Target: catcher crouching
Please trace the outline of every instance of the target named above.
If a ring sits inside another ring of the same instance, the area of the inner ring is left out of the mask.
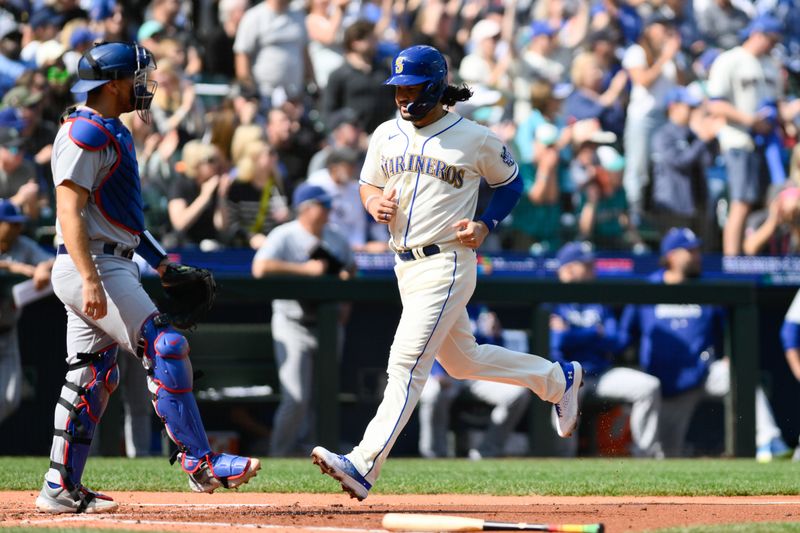
[[[210,493],[220,487],[235,488],[249,481],[260,468],[259,460],[235,455],[212,453],[193,393],[193,376],[188,343],[178,329],[189,329],[214,302],[215,284],[210,271],[167,262],[165,251],[144,227],[140,181],[131,134],[119,120],[119,114],[135,110],[146,120],[156,85],[147,78],[156,65],[149,51],[133,43],[99,43],[85,53],[78,64],[79,78],[72,92],[87,93],[86,105],[68,110],[55,140],[52,163],[56,194],[58,250],[52,277],[54,290],[67,311],[67,374],[55,411],[50,467],[35,505],[39,511],[51,513],[95,513],[115,511],[119,505],[110,498],[85,487],[81,481],[95,429],[118,382],[117,355],[120,349],[137,355],[146,369],[148,386],[155,410],[178,449],[176,456],[189,477],[190,490]],[[131,259],[135,251],[159,272],[168,299],[160,312],[141,286],[138,267]]]

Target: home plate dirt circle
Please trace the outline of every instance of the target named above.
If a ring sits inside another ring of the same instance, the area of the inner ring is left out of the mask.
[[[235,532],[262,529],[272,531],[297,531],[364,532],[381,531],[381,521],[384,513],[432,513],[469,516],[493,521],[545,523],[605,523],[607,532],[639,532],[665,527],[690,525],[780,521],[800,523],[800,496],[718,497],[557,497],[538,496],[504,497],[482,495],[389,495],[371,494],[367,500],[359,503],[343,494],[305,494],[227,493],[213,494],[133,492],[107,492],[121,504],[118,513],[101,515],[44,515],[32,509],[37,492],[32,491],[0,492],[0,523],[6,526],[58,527],[120,529],[150,531],[218,531]]]

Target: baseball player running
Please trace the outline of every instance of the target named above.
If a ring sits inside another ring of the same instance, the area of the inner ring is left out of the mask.
[[[378,411],[367,427],[362,441],[348,455],[339,455],[320,447],[313,448],[312,458],[322,471],[339,481],[344,491],[361,501],[366,498],[396,440],[411,415],[430,372],[435,357],[455,379],[479,379],[526,386],[544,400],[556,403],[559,436],[569,436],[577,424],[579,387],[583,371],[578,363],[557,364],[534,355],[516,352],[489,344],[476,344],[465,307],[475,289],[477,264],[475,252],[492,229],[513,209],[523,188],[516,163],[503,143],[486,128],[445,109],[470,97],[470,90],[448,85],[446,60],[437,49],[427,46],[414,46],[401,51],[394,59],[391,77],[384,83],[395,86],[395,101],[402,119],[385,121],[373,133],[362,172],[360,192],[364,207],[377,222],[389,225],[391,249],[396,252],[396,272],[403,310],[390,352],[387,371],[388,382]],[[479,220],[473,220],[481,176],[494,188],[493,197]]]
[[[185,325],[192,323],[178,321],[179,315],[161,314],[141,286],[137,265],[131,259],[135,251],[159,272],[166,290],[203,271],[167,262],[165,252],[144,227],[139,174],[131,135],[118,118],[120,114],[136,110],[146,121],[156,85],[147,76],[156,67],[150,52],[139,45],[118,42],[98,44],[83,55],[78,64],[79,81],[71,88],[74,93],[88,93],[86,105],[68,110],[53,145],[52,169],[56,188],[58,252],[51,282],[67,313],[67,374],[55,411],[51,463],[35,505],[39,511],[51,513],[97,513],[114,511],[119,505],[107,496],[88,490],[81,482],[93,434],[118,381],[117,349],[138,354],[148,374],[147,381],[155,410],[165,424],[169,437],[179,446],[177,457],[188,476],[191,490],[210,493],[219,487],[234,488],[248,481],[260,467],[258,459],[212,453],[192,391],[193,376],[187,340],[170,324]],[[185,294],[200,292],[204,286],[192,287]],[[207,286],[213,302],[213,280]]]

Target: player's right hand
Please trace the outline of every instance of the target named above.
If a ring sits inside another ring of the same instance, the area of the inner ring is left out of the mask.
[[[83,313],[88,317],[94,320],[98,320],[104,318],[107,313],[107,301],[105,293],[101,283],[99,280],[84,281],[82,290],[83,302]]]
[[[396,213],[398,205],[396,198],[396,189],[393,188],[388,191],[385,191],[382,197],[372,202],[370,206],[370,213],[375,221],[382,224],[389,224],[393,219]]]

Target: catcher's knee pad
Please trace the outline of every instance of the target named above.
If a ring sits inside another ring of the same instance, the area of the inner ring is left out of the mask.
[[[69,365],[67,374],[55,411],[54,439],[51,454],[51,467],[61,475],[63,485],[71,492],[78,490],[95,428],[105,410],[110,396],[119,384],[119,373],[117,365],[117,346],[114,345],[96,353],[77,353],[77,362]]]
[[[165,425],[168,435],[180,449],[196,457],[204,457],[211,451],[192,390],[193,386],[193,373],[191,363],[188,357],[189,347],[186,338],[175,330],[172,326],[165,325],[156,317],[145,322],[142,333],[144,364],[148,371],[148,385],[153,397],[153,406]]]

